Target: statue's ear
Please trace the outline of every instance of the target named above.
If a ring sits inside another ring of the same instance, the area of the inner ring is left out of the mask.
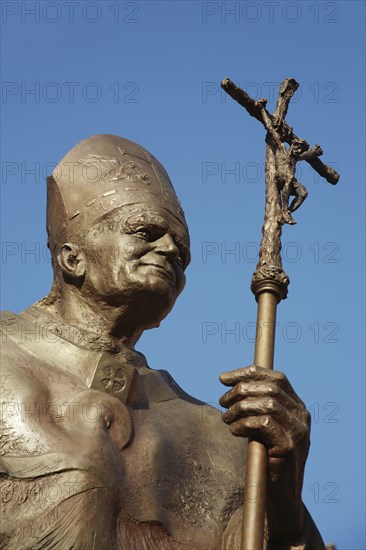
[[[78,246],[72,243],[64,243],[61,247],[60,251],[57,257],[58,263],[63,273],[69,277],[78,279],[83,277],[85,274],[85,259],[83,254],[80,250]]]

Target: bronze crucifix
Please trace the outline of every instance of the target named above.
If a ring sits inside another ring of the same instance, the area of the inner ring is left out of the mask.
[[[323,177],[334,186],[340,178],[338,173],[319,159],[323,152],[319,145],[310,148],[307,142],[294,134],[293,128],[288,125],[285,119],[290,101],[299,85],[294,78],[287,78],[281,84],[274,114],[270,114],[266,108],[267,100],[263,98],[256,101],[226,77],[221,84],[222,88],[254,117],[264,125],[267,131],[265,172],[266,188],[265,214],[258,263],[252,278],[251,288],[258,303],[257,326],[254,360],[255,365],[273,369],[276,316],[277,304],[287,297],[289,279],[282,267],[281,250],[281,241],[282,225],[296,223],[292,216],[292,212],[298,209],[307,196],[307,190],[295,177],[296,163],[301,160],[305,160]],[[267,451],[263,444],[255,440],[250,440],[248,447],[241,550],[263,550],[265,515],[265,501],[267,470]],[[290,195],[294,197],[289,205]],[[288,149],[283,143],[289,144]]]

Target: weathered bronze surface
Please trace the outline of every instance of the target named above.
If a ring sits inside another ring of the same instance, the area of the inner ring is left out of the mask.
[[[282,269],[281,248],[282,224],[296,224],[290,213],[298,209],[307,196],[307,190],[295,177],[296,163],[300,160],[307,160],[317,172],[334,185],[339,181],[339,174],[321,162],[318,157],[322,155],[322,149],[316,144],[311,150],[306,141],[297,137],[285,121],[289,103],[299,85],[293,78],[287,78],[281,84],[274,114],[268,113],[266,109],[267,100],[263,98],[255,101],[228,79],[224,79],[221,85],[226,92],[264,125],[267,131],[266,140],[266,191],[265,214],[257,268],[252,278],[251,288],[258,302],[257,325],[254,364],[269,369],[273,369],[277,304],[287,296],[289,279]],[[277,529],[268,518],[268,509],[271,505],[266,494],[268,486],[267,469],[271,477],[271,451],[269,447],[269,462],[265,442],[258,432],[253,432],[253,438],[248,442],[246,476],[244,494],[243,523],[241,543],[241,550],[262,550],[265,537],[266,511],[270,531]],[[247,498],[254,486],[256,498]],[[295,196],[289,206],[289,195]],[[285,147],[284,142],[289,143],[289,149]]]
[[[185,283],[185,269],[190,261],[188,232],[184,215],[166,171],[152,155],[137,144],[116,136],[98,135],[85,140],[71,150],[48,179],[47,228],[55,278],[49,295],[18,315],[5,311],[2,316],[2,357],[1,500],[1,548],[11,550],[40,549],[79,550],[236,549],[240,548],[246,438],[255,437],[265,444],[269,455],[266,512],[266,548],[324,549],[321,538],[301,499],[302,480],[309,444],[309,414],[283,374],[257,366],[246,367],[222,374],[221,381],[230,388],[220,401],[228,410],[224,416],[225,426],[218,411],[184,393],[167,372],[150,369],[144,356],[135,350],[135,345],[144,330],[154,327],[170,312]]]

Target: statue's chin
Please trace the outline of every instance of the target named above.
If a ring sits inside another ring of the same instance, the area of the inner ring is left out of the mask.
[[[159,327],[160,323],[165,319],[173,308],[177,297],[174,292],[165,292],[154,290],[134,292],[130,295],[122,297],[120,296],[109,296],[103,307],[102,300],[99,300],[99,311],[104,309],[103,317],[108,318],[109,314],[113,317],[119,319],[118,311],[120,308],[121,314],[120,318],[116,325],[123,333],[125,327],[133,327],[137,332]]]
[[[142,317],[144,328],[145,329],[157,328],[160,324],[168,315],[173,308],[175,301],[167,305],[159,310],[158,311],[156,307],[149,309],[147,305],[143,310],[144,314]]]

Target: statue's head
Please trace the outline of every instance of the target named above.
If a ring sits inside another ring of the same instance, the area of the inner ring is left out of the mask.
[[[51,252],[55,278],[50,300],[60,299],[66,285],[85,299],[118,307],[131,301],[137,308],[143,306],[157,311],[152,325],[167,315],[185,284],[184,271],[190,260],[188,231],[183,211],[167,173],[159,161],[146,150],[134,142],[113,135],[96,135],[81,142],[66,155],[47,180],[47,221],[48,243]]]
[[[291,145],[292,151],[295,156],[300,154],[308,150],[310,146],[309,145],[307,141],[303,139],[295,137],[292,141]]]

